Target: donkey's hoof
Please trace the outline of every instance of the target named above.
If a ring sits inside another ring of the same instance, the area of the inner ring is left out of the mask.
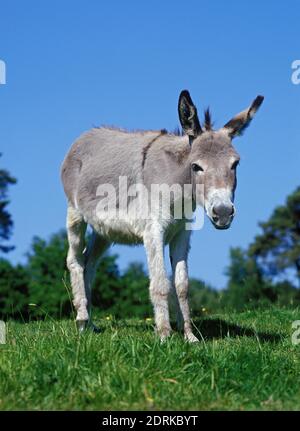
[[[82,334],[88,332],[96,333],[100,333],[101,332],[100,328],[96,326],[93,322],[89,322],[85,320],[77,320],[76,323],[79,334]]]
[[[166,341],[171,335],[171,329],[165,328],[163,330],[157,331],[158,334],[160,338],[160,340],[162,343]]]
[[[192,333],[186,333],[184,336],[185,341],[186,341],[190,343],[195,343],[199,342],[199,339]]]
[[[84,333],[87,328],[87,321],[85,320],[76,320],[76,323],[77,329],[79,333],[80,334]]]

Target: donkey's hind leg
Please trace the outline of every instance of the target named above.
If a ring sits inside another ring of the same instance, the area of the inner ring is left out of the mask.
[[[69,205],[67,215],[67,229],[69,248],[67,258],[67,266],[70,272],[71,283],[73,296],[73,301],[77,314],[76,319],[78,328],[81,332],[85,327],[89,319],[87,304],[87,300],[84,283],[84,257],[83,252],[85,245],[85,240],[86,224],[82,216],[76,209]]]
[[[89,327],[96,332],[98,332],[98,328],[92,323],[91,316],[91,296],[92,286],[96,271],[97,268],[102,255],[106,251],[110,244],[105,238],[93,231],[86,250],[85,253],[85,261],[84,278],[85,288],[87,300],[87,305],[89,317]]]

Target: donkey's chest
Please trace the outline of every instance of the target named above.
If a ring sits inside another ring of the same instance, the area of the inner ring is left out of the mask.
[[[161,226],[162,234],[162,241],[167,245],[171,240],[183,227],[182,220],[166,219],[162,219],[158,221],[149,220],[111,219],[107,220],[97,220],[92,224],[95,230],[101,235],[107,238],[110,242],[119,244],[130,245],[134,245],[143,244],[143,240],[145,232],[151,230],[151,225],[158,222]]]
[[[100,220],[96,221],[93,225],[94,229],[103,236],[107,238],[110,242],[119,244],[130,245],[137,245],[143,243],[143,235],[145,228],[145,222],[138,220],[119,219],[115,219],[105,220]]]

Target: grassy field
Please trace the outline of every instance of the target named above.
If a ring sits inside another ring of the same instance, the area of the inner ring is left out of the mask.
[[[275,308],[234,314],[206,315],[194,321],[196,334],[203,339],[201,343],[192,345],[185,343],[181,335],[176,332],[167,343],[161,344],[153,333],[151,319],[116,321],[110,318],[95,320],[103,329],[101,334],[76,335],[73,321],[58,321],[34,322],[27,324],[8,322],[7,345],[0,345],[0,410],[74,410],[145,409],[245,410],[300,409],[300,345],[293,345],[291,341],[293,321],[300,319],[300,310],[280,309]]]

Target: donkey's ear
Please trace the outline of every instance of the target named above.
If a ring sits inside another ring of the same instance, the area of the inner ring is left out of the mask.
[[[196,106],[194,105],[190,95],[187,90],[183,90],[180,94],[178,104],[178,112],[181,125],[184,131],[189,137],[194,138],[203,132],[202,131],[198,117],[197,112]]]
[[[264,96],[258,95],[252,103],[250,107],[243,111],[238,114],[229,121],[225,125],[223,129],[227,131],[227,132],[232,138],[236,136],[241,135],[244,131],[249,125],[255,114],[264,100]]]

